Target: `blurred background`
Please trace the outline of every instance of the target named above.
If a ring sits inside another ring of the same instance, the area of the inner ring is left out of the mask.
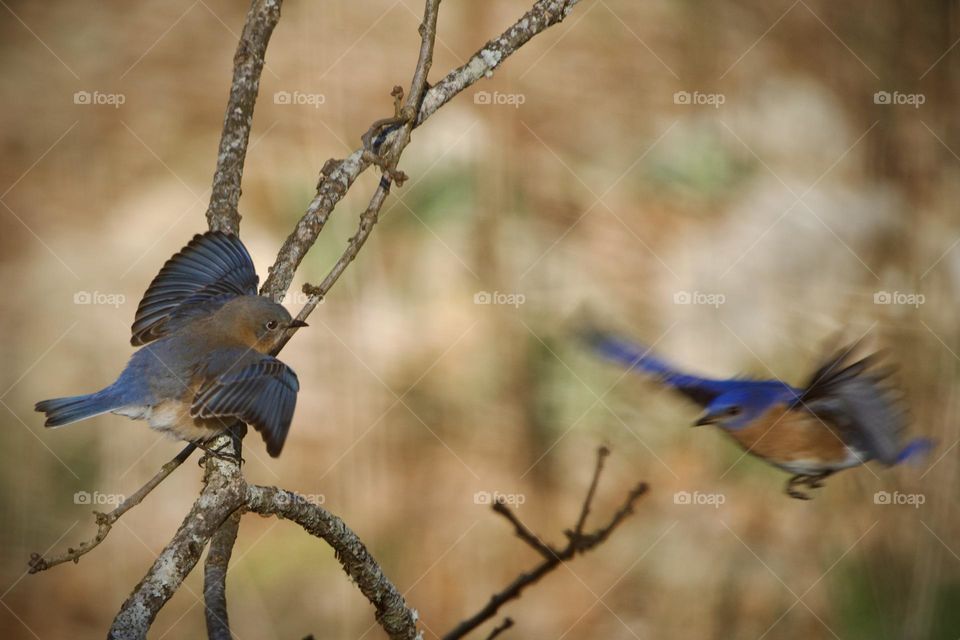
[[[446,631],[538,558],[487,505],[494,492],[506,496],[528,526],[555,544],[575,521],[600,444],[613,448],[591,520],[601,525],[638,479],[652,485],[635,514],[600,549],[561,568],[504,610],[518,625],[505,638],[956,638],[960,633],[960,513],[957,500],[960,243],[959,4],[812,0],[727,3],[583,0],[564,23],[542,35],[417,130],[400,166],[412,179],[393,193],[367,247],[283,355],[302,381],[298,409],[282,458],[269,459],[255,434],[245,449],[247,478],[304,492],[346,520],[421,614],[427,639]],[[0,130],[0,268],[3,277],[0,502],[0,634],[5,638],[102,638],[117,609],[175,531],[198,491],[201,470],[191,461],[119,522],[104,544],[75,564],[27,577],[29,553],[64,549],[94,535],[91,508],[105,510],[140,486],[182,446],[121,417],[107,416],[52,432],[31,409],[38,399],[96,390],[113,380],[131,353],[128,331],[139,297],[163,262],[205,226],[206,207],[244,2],[189,0],[135,3],[3,1]],[[702,374],[776,376],[800,384],[837,334],[889,350],[916,432],[939,441],[931,458],[913,468],[858,468],[833,477],[811,503],[784,497],[785,474],[749,458],[716,430],[687,428],[697,411],[681,399],[595,358],[570,336],[570,323],[583,310],[680,365]],[[269,48],[245,171],[242,235],[262,274],[307,204],[324,161],[348,154],[372,121],[391,114],[390,87],[410,84],[422,6],[413,0],[288,3]],[[231,619],[237,638],[379,638],[371,607],[342,573],[329,548],[289,523],[246,516],[227,580]],[[527,1],[445,2],[432,75],[435,82],[530,8]],[[343,248],[378,177],[370,170],[343,201],[300,270],[293,289],[321,279]],[[157,618],[152,638],[203,637],[202,574],[197,570]]]

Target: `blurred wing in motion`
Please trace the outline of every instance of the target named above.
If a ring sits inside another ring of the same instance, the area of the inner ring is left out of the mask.
[[[138,307],[132,327],[131,345],[140,346],[170,333],[190,320],[213,312],[231,298],[241,295],[256,295],[259,280],[250,255],[237,236],[217,231],[211,231],[196,235],[185,247],[166,262],[148,288]]]
[[[797,401],[798,405],[837,427],[843,438],[856,448],[868,453],[884,464],[891,465],[899,461],[906,450],[900,450],[901,437],[906,427],[906,416],[885,381],[893,371],[892,367],[878,368],[879,354],[873,354],[858,360],[853,360],[852,354],[857,345],[852,345],[827,359],[811,377]],[[917,447],[915,442],[907,447]]]
[[[581,332],[582,337],[591,348],[603,356],[625,366],[651,375],[663,384],[681,393],[702,407],[709,405],[714,399],[729,389],[729,381],[716,380],[685,374],[652,355],[651,351],[646,347],[594,329]]]
[[[191,417],[204,419],[230,417],[239,419],[258,430],[266,443],[269,454],[274,457],[280,455],[293,416],[299,384],[296,374],[285,364],[274,358],[257,354],[258,358],[251,364],[208,381],[201,386],[194,397],[190,411]]]

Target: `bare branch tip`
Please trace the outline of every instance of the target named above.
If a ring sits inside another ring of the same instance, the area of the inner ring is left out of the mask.
[[[486,640],[492,640],[498,636],[502,633],[514,626],[514,622],[512,618],[506,617],[501,624],[495,627],[488,636]]]

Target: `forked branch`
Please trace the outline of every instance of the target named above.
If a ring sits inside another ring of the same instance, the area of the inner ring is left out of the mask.
[[[648,489],[647,483],[640,482],[630,491],[619,508],[605,525],[589,533],[582,531],[593,502],[605,458],[610,454],[605,446],[598,450],[597,461],[590,487],[581,508],[580,516],[574,527],[565,531],[567,542],[562,548],[555,547],[543,541],[529,530],[503,501],[499,500],[492,505],[494,511],[505,518],[512,525],[517,536],[543,557],[542,561],[532,569],[521,574],[500,591],[493,595],[484,607],[442,636],[442,640],[456,640],[464,637],[485,622],[496,616],[502,606],[520,596],[526,588],[534,584],[561,564],[602,544],[611,534],[633,511],[635,503]],[[508,617],[504,622],[493,630],[488,638],[494,637],[514,624]]]

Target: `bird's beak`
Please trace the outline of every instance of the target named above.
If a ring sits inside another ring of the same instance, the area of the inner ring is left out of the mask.
[[[697,419],[691,426],[695,427],[699,426],[703,426],[717,423],[717,416],[714,415],[708,412],[706,412],[699,417]]]
[[[305,327],[309,326],[304,320],[294,319],[288,324],[288,328],[294,328]]]

